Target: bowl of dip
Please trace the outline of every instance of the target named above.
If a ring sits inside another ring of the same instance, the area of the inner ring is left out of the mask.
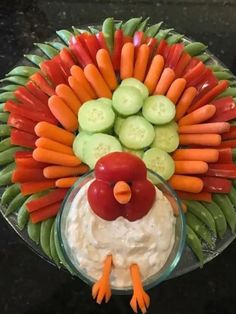
[[[89,186],[95,179],[93,170],[80,178],[73,186],[68,193],[63,203],[56,220],[56,228],[57,240],[61,257],[63,263],[70,272],[81,279],[87,284],[92,285],[99,279],[102,273],[103,263],[108,254],[112,254],[113,258],[113,266],[110,278],[112,292],[118,294],[132,294],[132,284],[129,270],[129,266],[133,263],[138,264],[143,280],[144,289],[148,289],[153,287],[168,278],[177,265],[182,254],[185,244],[185,217],[182,211],[181,203],[176,194],[164,179],[150,170],[148,170],[148,176],[155,177],[156,187],[156,199],[152,207],[146,215],[142,218],[133,222],[129,221],[122,216],[113,221],[106,221],[96,215],[92,210],[87,199],[87,191]],[[177,217],[173,213],[173,206],[178,212]]]

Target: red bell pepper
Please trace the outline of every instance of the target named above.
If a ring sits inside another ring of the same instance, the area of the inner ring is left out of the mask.
[[[31,94],[35,96],[35,97],[39,99],[39,101],[45,104],[46,106],[47,107],[49,96],[44,93],[40,88],[38,88],[36,84],[31,81],[30,81],[28,82],[27,82],[26,86],[28,90],[29,90]]]
[[[232,164],[228,163],[224,164],[214,163],[212,163],[208,165],[208,170],[206,174],[208,176],[219,177],[235,179],[236,177],[236,164]]]
[[[32,154],[30,155],[32,156],[25,156],[25,158],[23,154],[23,156],[17,156],[16,154],[15,159],[16,167],[25,168],[25,169],[30,168],[38,168],[42,169],[48,166],[48,164],[39,162],[33,159]]]
[[[144,42],[145,44],[145,36],[144,32],[140,31],[136,31],[133,36],[133,43],[135,47],[136,48],[140,47]]]
[[[33,223],[35,224],[45,220],[53,217],[56,216],[60,208],[61,204],[61,202],[57,202],[34,212],[30,214],[30,218],[32,222]]]
[[[220,145],[217,147],[218,149],[229,148],[236,148],[236,139],[234,140],[228,140],[222,141]]]
[[[69,43],[69,47],[80,65],[84,68],[87,65],[92,63],[93,65],[93,61],[89,54],[89,53],[84,45],[84,43],[83,39],[80,38],[80,36],[72,36]]]
[[[232,149],[230,148],[221,148],[223,149],[218,149],[219,153],[218,163],[231,163],[233,162]]]
[[[43,191],[48,189],[56,187],[55,186],[55,180],[51,180],[46,179],[39,181],[35,181],[23,183],[20,186],[21,193],[24,195],[28,195]]]
[[[184,51],[183,52],[179,60],[174,69],[176,77],[177,78],[182,77],[182,75],[185,69],[190,62],[192,58],[189,54]]]
[[[43,92],[49,96],[51,96],[55,94],[55,90],[54,89],[44,77],[38,72],[36,72],[36,73],[31,76],[30,75],[30,80],[34,82]]]
[[[71,54],[69,50],[70,49],[64,48],[59,52],[61,53],[59,53],[63,66],[63,67],[66,71],[66,73],[70,75],[70,70],[72,66],[76,64],[76,63]]]
[[[236,105],[232,97],[230,96],[226,97],[225,97],[212,101],[212,104],[215,105],[216,109],[216,113],[214,115],[209,121],[210,122],[223,122],[231,120],[235,118],[236,118]],[[222,139],[224,139],[223,137],[222,135]]]
[[[99,44],[100,48],[108,50],[108,48],[104,37],[103,32],[99,32],[95,35]]]
[[[181,56],[183,52],[184,47],[183,44],[175,44],[171,46],[170,51],[168,57],[166,61],[165,67],[170,67],[168,68],[174,69],[179,61]]]
[[[40,181],[44,179],[43,170],[44,169],[34,168],[19,168],[17,167],[14,171],[11,179],[13,183],[21,183],[35,181]]]
[[[40,64],[40,68],[44,75],[51,81],[54,86],[57,86],[58,84],[67,83],[62,70],[59,64],[58,63],[57,58],[56,61],[53,57],[53,59],[44,61]]]
[[[119,71],[120,67],[121,52],[123,45],[123,31],[119,29],[120,30],[116,30],[114,36],[114,43],[113,52],[111,58],[113,66],[115,71]]]
[[[203,190],[203,191],[213,193],[228,193],[230,192],[232,187],[232,183],[231,180],[226,179],[222,178],[210,177],[205,176],[200,178],[202,179],[204,185]]]
[[[11,131],[11,137],[10,135],[11,140],[11,144],[16,145],[17,145],[30,148],[35,148],[35,143],[38,137],[29,133],[19,130],[12,128]]]
[[[191,200],[202,201],[211,202],[212,200],[212,194],[207,192],[193,193],[184,192],[176,191],[181,200]]]
[[[34,129],[37,123],[18,114],[12,113],[9,116],[7,124],[17,129],[30,133],[35,135],[35,133]]]
[[[150,50],[150,61],[152,60],[153,56],[155,53],[158,42],[159,41],[155,38],[151,37],[147,37],[145,43],[146,41],[146,43]]]
[[[191,60],[185,68],[182,74],[184,76],[186,74],[200,62],[200,60],[194,57],[192,57]]]
[[[163,39],[162,39],[159,44],[157,48],[157,54],[159,54],[163,56],[164,54],[164,50],[165,52],[166,47],[168,47],[168,45],[167,41],[166,41]]]
[[[92,59],[94,64],[96,64],[96,56],[97,52],[100,48],[100,47],[97,40],[96,36],[94,35],[84,33],[84,34],[81,35],[83,40],[90,55]]]
[[[204,95],[218,84],[218,80],[217,79],[213,73],[211,69],[207,69],[205,76],[195,87],[197,90],[197,95],[194,99],[193,103],[195,103],[204,96]]]
[[[191,86],[196,85],[196,83],[194,84],[191,82],[195,82],[197,78],[198,80],[197,84],[198,83],[202,80],[198,78],[201,76],[201,75],[206,73],[206,66],[202,63],[204,62],[199,62],[184,75],[183,78],[186,79],[187,83]]]
[[[126,43],[131,42],[132,44],[133,40],[133,37],[125,34],[123,34],[123,45]]]
[[[222,138],[223,140],[236,139],[236,126],[232,126],[231,125],[230,130],[229,132],[226,132],[222,134]]]
[[[31,201],[26,204],[27,209],[30,213],[41,209],[47,206],[51,205],[55,203],[60,202],[64,199],[69,189],[57,189],[52,191],[47,194],[42,196],[37,199]]]
[[[22,159],[28,158],[32,158],[32,152],[30,151],[17,151],[15,154],[15,159],[19,159],[24,158]]]
[[[57,63],[60,69],[65,81],[67,82],[68,77],[71,75],[70,70],[69,72],[65,66],[64,68],[64,63],[63,63],[61,58],[59,53],[58,55],[53,58],[53,62],[54,60],[56,64]]]

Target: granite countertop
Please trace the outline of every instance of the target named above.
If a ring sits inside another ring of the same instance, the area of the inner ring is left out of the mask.
[[[93,24],[99,23],[108,16],[124,19],[134,16],[150,16],[152,23],[163,20],[171,27],[209,45],[210,50],[217,56],[236,74],[236,1],[207,0],[171,0],[153,1],[149,0],[75,1],[14,0],[10,1],[1,0],[0,5],[0,73],[1,77],[15,65],[23,54],[27,53],[33,48],[33,42],[42,42],[54,34],[55,30],[88,23]],[[75,314],[110,313],[115,314],[132,313],[129,307],[129,297],[113,296],[109,304],[99,306],[92,302],[90,288],[80,281],[73,279],[66,273],[58,270],[35,255],[18,237],[0,216],[0,302],[1,314]],[[200,313],[215,314],[235,314],[236,268],[236,242],[233,242],[222,254],[199,270],[163,283],[158,287],[150,290],[151,302],[149,313],[170,314]]]

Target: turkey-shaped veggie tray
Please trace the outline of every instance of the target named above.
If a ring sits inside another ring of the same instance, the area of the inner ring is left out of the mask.
[[[214,56],[207,50],[207,46],[169,29],[163,28],[162,22],[150,26],[149,19],[133,18],[127,21],[117,21],[108,17],[101,26],[91,26],[57,31],[57,38],[49,42],[34,44],[38,47],[26,56],[20,65],[11,70],[1,81],[0,108],[0,154],[1,212],[7,221],[32,249],[55,265],[64,268],[55,227],[55,219],[67,192],[80,176],[87,173],[103,155],[113,151],[127,151],[142,158],[146,166],[163,177],[178,194],[186,214],[187,234],[185,251],[178,266],[170,277],[179,276],[202,265],[216,256],[234,240],[236,227],[236,166],[234,162],[236,155],[236,97],[236,83],[234,75]]]

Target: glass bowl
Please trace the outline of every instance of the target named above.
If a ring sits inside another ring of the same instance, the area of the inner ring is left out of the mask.
[[[150,170],[148,170],[148,177],[154,181],[159,190],[161,190],[166,196],[171,197],[173,204],[178,210],[180,214],[176,217],[175,234],[175,241],[173,247],[167,260],[163,267],[156,273],[144,281],[143,285],[145,289],[149,289],[157,285],[168,278],[177,265],[184,249],[186,232],[185,227],[185,217],[181,207],[181,203],[173,189],[168,184],[162,177]],[[56,231],[60,254],[60,258],[62,259],[63,263],[71,273],[79,278],[89,285],[94,285],[94,279],[87,274],[84,270],[79,268],[78,262],[71,251],[66,238],[65,233],[68,212],[69,212],[73,200],[81,188],[88,182],[95,179],[94,172],[92,171],[83,176],[72,186],[65,199],[56,220]],[[118,294],[132,294],[132,286],[119,288],[111,286],[113,293]]]

